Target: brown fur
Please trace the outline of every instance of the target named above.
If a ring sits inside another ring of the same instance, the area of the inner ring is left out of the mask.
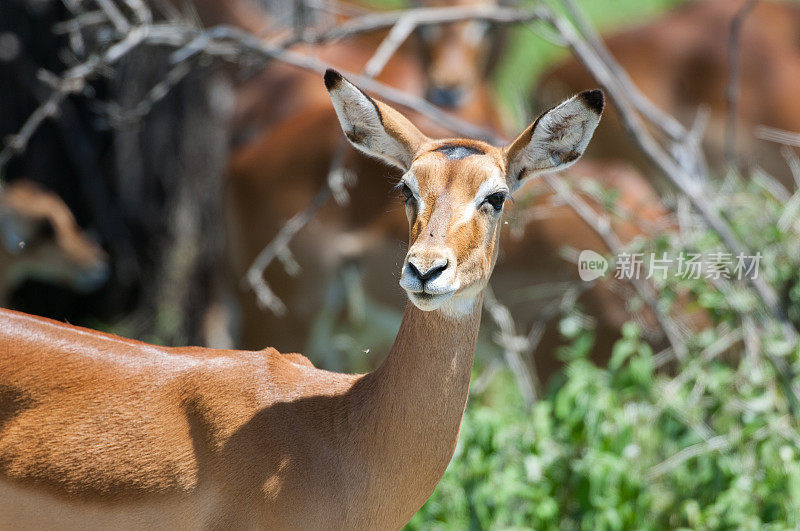
[[[629,74],[634,83],[657,106],[675,116],[685,125],[691,125],[700,105],[707,105],[710,113],[704,144],[713,167],[723,168],[728,72],[728,39],[731,21],[743,2],[728,0],[700,0],[687,3],[649,23],[609,35],[604,39],[611,53]],[[754,128],[761,124],[792,131],[800,130],[800,98],[797,94],[800,72],[800,5],[793,2],[759,1],[743,23],[740,43],[741,93],[738,108],[738,153],[744,165],[758,164],[781,179],[791,189],[794,183],[776,144],[755,139]],[[575,58],[570,58],[544,76],[537,89],[536,103],[546,108],[568,95],[594,85],[595,81]],[[608,118],[599,128],[587,156],[605,157],[634,162],[652,172],[651,164],[643,159],[641,152],[627,136],[612,105]]]
[[[0,497],[0,524],[17,528],[20,523],[54,521],[62,528],[83,527],[82,515],[98,514],[127,528],[149,519],[162,528],[397,528],[411,517],[432,491],[452,455],[467,392],[478,317],[468,326],[457,325],[410,307],[396,345],[381,370],[365,376],[328,373],[297,362],[299,355],[283,355],[272,349],[254,352],[158,347],[4,310],[0,314],[0,485],[14,494]],[[162,502],[182,509],[171,521],[158,518]],[[39,496],[47,503],[35,504],[38,514],[27,511],[25,500]],[[447,333],[449,340],[431,348],[431,337]]]

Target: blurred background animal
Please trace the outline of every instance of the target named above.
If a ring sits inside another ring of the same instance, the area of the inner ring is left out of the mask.
[[[17,180],[0,189],[0,277],[0,304],[8,304],[8,298],[21,283],[31,279],[81,292],[89,292],[100,288],[109,277],[108,257],[101,247],[79,228],[69,209],[59,197],[28,180]]]

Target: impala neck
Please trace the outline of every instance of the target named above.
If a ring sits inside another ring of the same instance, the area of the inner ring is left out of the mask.
[[[369,492],[384,497],[389,492],[408,518],[425,502],[440,479],[454,452],[467,399],[473,359],[480,321],[482,302],[482,293],[475,304],[471,313],[459,319],[454,319],[438,311],[423,312],[408,302],[395,342],[381,367],[364,378],[365,402],[363,439],[360,451],[370,460],[371,475]],[[385,497],[379,506],[386,507],[388,501]]]

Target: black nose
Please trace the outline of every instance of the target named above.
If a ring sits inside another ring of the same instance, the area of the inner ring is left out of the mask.
[[[427,99],[432,103],[444,107],[457,107],[462,101],[465,92],[460,88],[456,86],[446,87],[434,86],[427,89]]]
[[[420,271],[413,263],[409,262],[407,264],[410,273],[418,278],[422,283],[433,280],[441,275],[441,273],[450,265],[448,260],[444,264],[432,267],[424,272]]]

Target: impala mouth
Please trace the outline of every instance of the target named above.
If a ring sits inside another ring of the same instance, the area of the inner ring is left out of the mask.
[[[426,311],[430,311],[438,309],[443,304],[454,296],[455,291],[450,291],[438,293],[433,293],[426,291],[419,291],[417,292],[407,291],[409,298],[414,305],[421,310]]]

